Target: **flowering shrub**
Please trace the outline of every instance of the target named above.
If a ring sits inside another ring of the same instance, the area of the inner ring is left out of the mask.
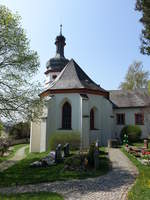
[[[150,152],[148,151],[146,151],[142,150],[142,155],[150,155]]]

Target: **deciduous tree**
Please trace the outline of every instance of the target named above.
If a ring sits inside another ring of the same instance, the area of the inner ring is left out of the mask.
[[[3,125],[0,121],[0,137],[1,137],[3,129]]]
[[[142,88],[148,88],[149,78],[149,72],[144,70],[141,62],[139,62],[135,61],[134,63],[129,66],[124,82],[123,81],[120,85],[120,88],[126,90],[132,90]]]
[[[13,14],[9,9],[4,6],[0,5],[0,121],[4,118],[10,119],[25,118],[31,118],[33,115],[33,107],[38,108],[40,100],[37,96],[40,89],[39,84],[34,84],[32,80],[39,67],[39,60],[38,56],[36,52],[30,49],[29,41],[23,28],[22,28],[18,14]]]

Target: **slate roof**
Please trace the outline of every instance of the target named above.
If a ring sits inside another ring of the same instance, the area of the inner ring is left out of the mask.
[[[115,107],[117,108],[121,108],[140,107],[150,106],[150,95],[147,89],[138,89],[133,91],[117,90],[113,90],[109,91],[110,97],[110,99]]]
[[[66,40],[64,36],[63,36],[61,32],[60,31],[60,35],[56,37],[55,43],[56,47],[56,53],[55,57],[52,58],[48,60],[48,62],[46,64],[47,72],[46,70],[45,74],[49,72],[49,70],[55,71],[59,71],[60,72],[66,65],[69,61],[69,60],[65,58],[64,53],[64,48],[66,44],[65,40]]]
[[[51,59],[47,61],[46,66],[47,70],[50,70],[61,71],[69,61],[69,60],[64,57],[62,57],[58,54],[53,58],[51,58]]]
[[[108,92],[102,88],[89,78],[88,76],[79,66],[72,58],[65,67],[58,76],[50,85],[48,89],[52,90],[61,89],[84,89],[97,90],[103,92]]]

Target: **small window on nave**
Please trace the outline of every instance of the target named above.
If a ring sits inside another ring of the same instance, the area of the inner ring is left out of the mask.
[[[94,130],[95,128],[95,113],[93,107],[90,112],[90,130]]]

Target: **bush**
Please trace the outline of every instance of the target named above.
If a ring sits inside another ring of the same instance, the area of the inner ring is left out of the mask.
[[[53,133],[50,138],[50,148],[51,150],[55,150],[57,145],[60,144],[63,146],[64,145],[67,143],[69,143],[71,151],[72,150],[76,150],[80,148],[80,134],[72,131],[73,132],[67,132],[69,133],[63,132],[61,132]]]
[[[12,126],[10,130],[10,135],[14,137],[16,139],[20,139],[29,138],[30,134],[30,123],[28,122],[22,122],[18,123]]]
[[[121,131],[120,136],[122,142],[123,140],[124,134],[127,134],[128,136],[129,143],[130,142],[135,142],[139,141],[139,140],[141,136],[141,132],[142,134],[141,128],[138,126],[132,125],[128,125],[124,127]]]

